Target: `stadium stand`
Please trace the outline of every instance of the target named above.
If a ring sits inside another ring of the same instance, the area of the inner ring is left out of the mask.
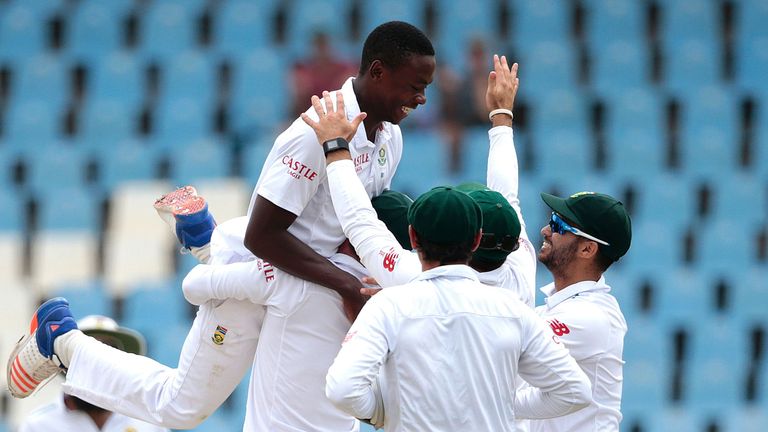
[[[150,336],[162,325],[169,340],[150,340],[150,355],[174,367],[191,315],[178,283],[195,261],[178,255],[178,245],[150,207],[155,197],[189,182],[207,197],[219,222],[243,214],[274,137],[291,121],[288,65],[306,56],[314,30],[324,30],[344,57],[356,60],[363,37],[381,21],[402,18],[430,32],[440,61],[462,72],[470,39],[480,35],[492,48],[520,62],[521,92],[515,115],[522,205],[534,245],[549,213],[538,197],[540,191],[567,193],[594,188],[621,197],[630,208],[635,226],[632,250],[607,276],[629,322],[624,354],[623,429],[632,432],[679,431],[768,431],[768,362],[764,347],[768,322],[768,65],[768,1],[757,0],[481,0],[468,9],[462,0],[65,0],[0,0],[0,227],[0,278],[6,298],[0,306],[0,354],[6,355],[35,305],[46,296],[69,296],[76,314],[107,313]],[[428,105],[404,123],[405,150],[393,187],[415,196],[436,184],[485,179],[486,129],[471,129],[465,133],[462,171],[449,174],[447,145],[436,124],[440,96],[433,85]],[[247,376],[227,403],[196,431],[238,430],[242,424],[247,395]],[[2,394],[0,431],[11,430],[31,408]],[[549,275],[539,268],[538,285],[547,284]]]

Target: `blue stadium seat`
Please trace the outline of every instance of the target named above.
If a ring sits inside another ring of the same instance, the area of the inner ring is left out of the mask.
[[[760,323],[765,327],[766,326],[765,315],[765,305],[768,304],[768,284],[765,283],[768,279],[768,268],[764,266],[754,266],[748,270],[734,273],[737,276],[741,276],[731,286],[731,297],[733,314],[745,322]],[[768,401],[768,392],[764,396]]]
[[[631,0],[588,0],[586,4],[588,8],[587,19],[587,39],[593,52],[601,54],[605,52],[606,43],[616,40],[621,40],[634,45],[640,45],[643,40],[645,30],[643,3]],[[602,55],[597,55],[596,60]]]
[[[141,44],[141,51],[150,59],[159,60],[187,50],[194,47],[196,43],[196,35],[195,31],[198,15],[201,10],[199,2],[190,2],[190,4],[168,1],[153,3],[142,17],[141,34],[140,38]]]
[[[555,0],[544,0],[542,1],[516,1],[513,10],[515,16],[512,28],[516,48],[525,53],[533,52],[537,49],[534,44],[538,42],[554,40],[564,43],[569,40],[569,7],[568,3]],[[454,9],[464,9],[458,7]]]
[[[763,72],[768,68],[768,35],[762,36],[756,36],[749,34],[742,38],[737,46],[737,56],[735,66],[736,75],[739,86],[747,90],[754,92],[762,96],[768,95],[768,83],[764,80],[764,76]]]
[[[634,221],[657,219],[663,221],[671,228],[682,235],[695,214],[695,189],[692,183],[686,178],[665,173],[647,177],[638,182],[638,192],[637,207],[632,216]]]
[[[529,95],[536,99],[540,95],[556,90],[571,90],[577,87],[576,51],[565,42],[554,40],[542,40],[532,45],[527,53],[521,54],[521,61],[520,78],[524,83],[521,89],[522,94]]]
[[[757,263],[757,231],[752,229],[745,229],[745,224],[734,221],[718,220],[708,226],[702,226],[696,230],[696,238],[699,242],[696,246],[696,263],[699,268],[711,271],[717,270],[724,271],[731,269],[747,269],[751,263]]]
[[[91,71],[92,76],[89,82],[88,94],[90,99],[97,100],[118,100],[128,106],[135,107],[142,101],[144,94],[144,71],[137,55],[121,51],[98,60]]]
[[[475,181],[485,184],[487,181],[487,173],[489,146],[488,127],[484,126],[465,129],[462,143],[462,174],[459,176],[467,181]],[[520,140],[520,134],[516,134],[516,147],[519,152],[522,147]],[[521,159],[520,154],[517,158]]]
[[[214,39],[217,50],[227,56],[234,57],[245,55],[252,50],[267,47],[270,42],[270,29],[274,5],[258,4],[245,0],[233,0],[222,3],[215,16]]]
[[[87,230],[95,232],[100,228],[100,206],[99,197],[94,195],[91,191],[81,187],[71,186],[73,187],[53,187],[41,190],[37,192],[38,204],[38,230]]]
[[[455,70],[462,71],[466,68],[467,52],[470,46],[470,42],[475,38],[488,39],[489,29],[493,29],[496,24],[493,7],[494,3],[488,0],[474,2],[471,8],[458,7],[451,1],[438,1],[439,18],[437,34],[433,39],[437,60],[442,63],[446,63]],[[406,1],[402,3],[410,3],[409,9],[411,14],[421,12],[416,9],[420,3],[414,1],[410,2]],[[384,21],[371,15],[372,24],[379,24]],[[379,8],[384,9],[386,3],[382,2]],[[414,24],[419,25],[417,20]],[[489,68],[491,63],[489,57]]]
[[[71,14],[66,29],[68,33],[66,46],[68,54],[77,59],[92,62],[104,57],[111,52],[119,49],[122,43],[122,23],[131,3],[118,1],[102,2],[90,1],[81,3]]]
[[[663,101],[659,92],[646,86],[619,91],[605,95],[606,106],[608,110],[606,118],[606,129],[609,136],[618,136],[628,130],[645,129],[660,140],[662,139],[663,113]]]
[[[674,39],[668,40],[665,49],[665,58],[664,85],[668,90],[690,94],[702,87],[717,84],[720,80],[720,63],[714,59],[721,59],[721,50],[713,34],[708,37],[695,37]]]
[[[100,158],[101,175],[100,183],[103,188],[108,191],[112,190],[118,183],[129,180],[143,180],[156,178],[158,171],[158,164],[160,157],[159,149],[144,141],[127,140],[103,147],[105,151],[101,153]]]
[[[766,215],[765,211],[768,207],[768,182],[753,173],[736,172],[725,175],[718,176],[715,184],[713,212],[712,216],[720,220],[728,221],[746,226],[753,227],[765,220]]]
[[[287,34],[288,38],[287,43],[288,55],[293,58],[302,58],[308,56],[312,46],[310,42],[313,32],[321,31],[327,34],[335,44],[346,39],[348,26],[339,24],[339,16],[348,11],[349,5],[348,0],[296,0],[291,3],[290,13],[288,15]]]
[[[650,63],[648,53],[641,44],[633,40],[611,38],[605,41],[598,51],[592,51],[592,87],[600,94],[613,94],[623,90],[645,86],[649,83],[651,61]]]
[[[762,432],[768,429],[768,414],[764,408],[758,405],[746,405],[729,409],[725,414],[722,431],[725,432]]]
[[[288,106],[286,95],[288,91],[284,72],[286,68],[285,59],[274,50],[268,49],[258,49],[251,52],[250,55],[237,57],[233,70],[233,86],[232,91],[233,99],[231,109],[234,129],[241,133],[279,128],[279,122],[287,118]]]
[[[0,231],[20,231],[24,228],[25,212],[24,201],[17,191],[11,188],[0,185],[0,200],[3,204],[0,208]]]
[[[727,319],[699,317],[690,321],[688,334],[693,338],[685,372],[683,398],[689,405],[705,409],[716,410],[739,406],[744,400],[746,391],[745,386],[747,367],[747,343],[748,333],[740,329]]]
[[[156,125],[154,132],[154,137],[163,148],[172,149],[183,149],[190,141],[210,135],[213,123],[212,108],[206,104],[202,104],[193,97],[184,97],[176,99],[160,101],[155,112]]]
[[[274,143],[275,136],[270,134],[265,136],[260,137],[247,141],[243,149],[243,153],[240,159],[241,163],[241,170],[242,176],[246,179],[248,183],[255,186],[259,177],[268,154],[271,150]]]
[[[87,157],[81,149],[69,142],[51,142],[47,143],[39,143],[36,147],[36,156],[29,159],[29,172],[27,180],[27,185],[31,191],[42,193],[47,190],[68,187],[79,187],[85,185],[85,168]]]
[[[540,129],[535,136],[535,140],[537,164],[537,169],[541,170],[541,176],[552,181],[558,181],[564,178],[579,178],[587,175],[593,166],[594,160],[594,148],[590,138],[583,129],[575,128]]]
[[[607,137],[607,154],[609,171],[614,179],[627,179],[636,182],[643,182],[646,178],[659,174],[664,170],[666,158],[666,148],[663,136],[650,128],[628,128],[624,129],[610,128]]]
[[[392,183],[392,189],[405,193],[412,197],[416,197],[432,188],[440,185],[457,183],[449,178],[447,174],[447,154],[445,150],[447,145],[437,131],[414,131],[408,131],[407,142],[403,149],[403,154]]]
[[[46,54],[28,57],[21,62],[17,71],[18,82],[14,84],[11,91],[13,100],[18,103],[31,102],[42,102],[57,107],[63,104],[69,93],[67,64],[64,57]]]
[[[41,15],[31,2],[19,1],[10,6],[0,14],[0,61],[21,61],[42,52],[45,47],[45,33],[46,29]]]
[[[25,154],[35,151],[37,143],[46,142],[57,139],[61,134],[61,121],[62,111],[53,105],[42,101],[26,101],[19,103],[11,104],[6,116],[5,138],[16,145],[16,149]]]
[[[624,377],[622,393],[622,410],[636,411],[641,409],[651,411],[660,409],[668,402],[671,378],[671,367],[673,360],[671,352],[671,339],[668,335],[668,331],[658,321],[648,317],[636,317],[632,321],[628,321],[628,331],[625,337],[623,357],[626,362],[623,373]]]
[[[114,99],[92,99],[87,102],[81,111],[80,122],[80,137],[90,146],[98,151],[98,147],[110,148],[119,142],[131,138],[136,132],[138,128],[138,108],[116,98]]]
[[[714,283],[704,277],[702,273],[686,268],[673,268],[658,275],[654,293],[658,306],[657,313],[660,318],[671,325],[690,324],[696,324],[704,317],[708,317],[714,310]]]
[[[628,269],[637,272],[645,272],[653,274],[657,269],[682,264],[683,252],[682,244],[683,232],[670,226],[662,219],[641,219],[633,221],[633,232],[631,249],[629,254],[623,258]]]
[[[184,98],[193,99],[203,106],[210,106],[215,100],[217,86],[216,77],[216,66],[212,58],[198,51],[186,51],[168,58],[164,65],[161,77],[161,95],[164,100],[174,100]]]
[[[360,2],[363,21],[361,31],[361,35],[367,35],[377,26],[385,22],[396,20],[404,21],[410,23],[423,30],[424,30],[423,9],[423,3],[418,1],[406,0],[383,0],[374,2]],[[446,22],[456,18],[450,9],[459,9],[457,8],[445,7],[437,6],[441,12],[439,28],[444,31],[447,27],[452,26],[453,22]],[[466,10],[467,15],[480,15],[483,13],[472,10]],[[341,2],[343,4],[349,3],[346,0]],[[477,9],[484,9],[478,5]],[[438,43],[434,39],[432,43]]]
[[[94,280],[88,283],[72,285],[73,284],[67,284],[56,289],[51,295],[64,297],[69,301],[73,316],[77,319],[81,319],[88,315],[102,315],[110,317],[114,317],[112,298],[98,280]]]
[[[192,184],[202,179],[227,177],[230,173],[231,161],[231,154],[229,147],[223,141],[212,139],[201,139],[184,145],[176,151],[171,153],[171,177],[175,184]]]
[[[551,210],[545,205],[539,194],[545,189],[539,178],[527,172],[521,172],[519,178],[519,192],[520,204],[524,220],[526,224],[526,231],[532,243],[537,249],[541,244],[540,230],[549,220]],[[521,150],[518,146],[518,152]]]
[[[178,325],[184,325],[189,326],[189,305],[183,297],[180,286],[176,282],[174,277],[162,283],[144,284],[132,290],[124,300],[124,325],[134,328],[140,331],[149,339],[164,327],[168,328]]]
[[[706,430],[706,426],[712,417],[718,417],[709,410],[702,411],[678,404],[673,405],[668,405],[660,410],[649,412],[647,418],[648,419],[647,426],[643,431],[654,432],[664,432],[668,431],[683,432],[698,432]]]
[[[662,37],[667,41],[692,37],[702,38],[713,37],[719,30],[719,23],[717,20],[720,11],[718,7],[719,3],[706,0],[687,0],[683,1],[673,0],[665,0],[661,2],[662,10]]]

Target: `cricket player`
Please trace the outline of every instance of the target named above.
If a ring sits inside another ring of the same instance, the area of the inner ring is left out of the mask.
[[[626,320],[603,275],[610,265],[628,252],[631,242],[631,219],[622,203],[607,195],[593,192],[579,192],[565,199],[542,193],[542,199],[552,210],[550,222],[541,229],[543,242],[537,259],[552,273],[554,281],[540,289],[546,295],[545,304],[536,308],[539,315],[548,321],[554,338],[566,348],[589,378],[592,389],[592,401],[586,409],[559,418],[531,421],[531,430],[539,432],[572,431],[580,432],[595,431],[618,431],[622,416],[620,410],[623,375],[623,342],[627,329]]]
[[[48,432],[55,430],[86,432],[123,432],[127,431],[140,432],[168,432],[167,429],[153,425],[98,407],[69,394],[63,393],[61,398],[54,402],[39,408],[32,412],[19,426],[18,432]],[[113,319],[98,315],[89,315],[79,320],[77,324],[83,333],[99,340],[104,343],[123,351],[136,354],[143,355],[145,351],[145,342],[143,336],[134,330],[118,326]]]
[[[369,300],[352,326],[338,355],[328,372],[326,392],[330,400],[344,411],[379,426],[386,415],[385,431],[433,430],[438,431],[513,431],[515,417],[546,418],[567,414],[587,406],[590,401],[590,390],[588,378],[561,344],[555,342],[543,321],[511,291],[482,284],[467,262],[482,240],[482,213],[480,207],[469,195],[449,187],[437,187],[419,197],[408,211],[411,244],[417,250],[424,272],[410,283],[385,289]],[[518,374],[533,386],[516,396]]]

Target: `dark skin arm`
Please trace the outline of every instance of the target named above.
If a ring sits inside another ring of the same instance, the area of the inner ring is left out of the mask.
[[[359,292],[361,284],[357,278],[341,270],[286,230],[295,221],[296,215],[274,204],[261,196],[257,196],[249,221],[244,240],[244,244],[252,253],[284,271],[300,278],[332,289],[340,294],[344,302],[345,313],[350,320],[354,320],[364,304],[363,296]]]

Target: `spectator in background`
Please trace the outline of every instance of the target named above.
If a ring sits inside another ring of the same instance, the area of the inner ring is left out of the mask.
[[[314,95],[320,95],[324,90],[339,88],[348,77],[358,74],[356,65],[337,56],[333,49],[328,34],[318,30],[313,37],[312,57],[298,62],[293,67],[291,81],[291,86],[294,90],[291,108],[292,116],[297,116],[306,110],[307,101]]]
[[[466,69],[462,76],[454,71],[447,65],[440,66],[439,73],[438,87],[441,93],[441,108],[443,123],[442,128],[449,146],[449,169],[450,173],[457,173],[461,168],[462,144],[465,127],[486,126],[488,117],[485,99],[488,79],[488,62],[487,47],[485,41],[480,38],[475,38],[470,41],[467,53]]]
[[[98,431],[109,432],[167,432],[168,429],[156,426],[112,412],[89,403],[78,398],[64,393],[62,398],[50,404],[37,409],[20,425],[18,432],[38,432],[63,431],[94,432]],[[85,316],[77,324],[83,333],[113,347],[129,353],[144,355],[146,350],[144,338],[136,331],[118,326],[116,322],[110,318],[98,315]]]

